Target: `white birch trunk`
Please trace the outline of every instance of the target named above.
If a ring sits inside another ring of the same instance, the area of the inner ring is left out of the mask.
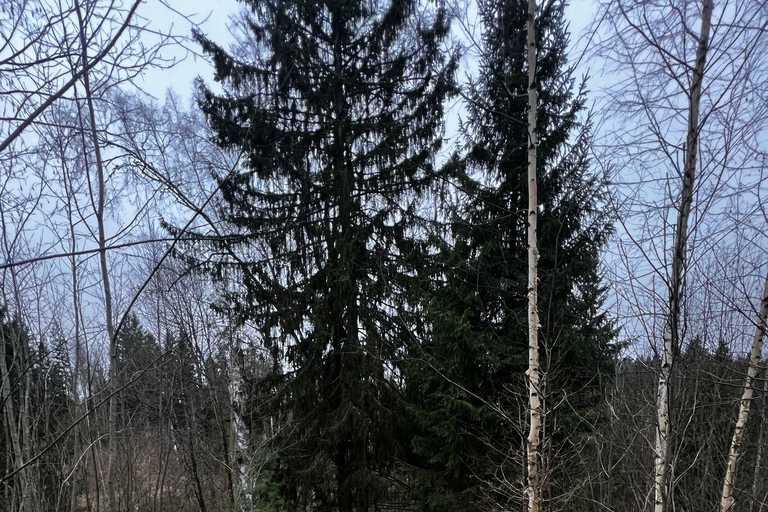
[[[527,484],[525,492],[527,500],[527,511],[538,512],[540,508],[541,492],[539,469],[539,453],[541,422],[540,376],[538,331],[539,327],[538,302],[537,288],[538,280],[537,215],[538,211],[537,192],[537,100],[536,71],[537,52],[535,32],[536,0],[528,0],[527,25],[528,102],[528,283],[528,316],[529,362],[527,373],[529,398],[529,431],[527,439]]]
[[[765,427],[768,416],[766,410],[768,406],[765,401],[768,396],[768,375],[763,381],[763,395],[764,401],[762,406],[759,433],[757,444],[757,453],[754,467],[752,487],[751,491],[752,495],[752,503],[751,510],[753,511],[757,508],[762,510],[761,496],[764,480],[760,480],[762,466],[765,435]]]
[[[734,489],[736,473],[739,458],[742,454],[742,445],[744,434],[749,417],[751,404],[754,393],[754,383],[758,373],[761,360],[763,341],[766,329],[766,320],[768,316],[768,275],[766,277],[764,289],[760,304],[759,312],[749,359],[749,364],[744,388],[740,403],[738,415],[730,447],[728,461],[722,489],[720,508],[720,512],[727,512],[731,510],[734,504]]]
[[[236,473],[235,486],[236,511],[241,512],[250,512],[255,504],[250,472],[252,459],[251,454],[251,437],[249,429],[244,419],[246,397],[243,387],[244,355],[241,347],[233,347],[229,364],[229,389],[232,412],[232,419],[234,458],[233,468]]]
[[[664,343],[656,397],[657,417],[657,426],[655,436],[654,486],[655,495],[654,508],[655,512],[667,512],[670,495],[669,480],[670,452],[669,439],[671,431],[670,414],[670,394],[671,376],[675,353],[678,347],[678,330],[681,313],[681,302],[685,278],[689,218],[692,203],[695,180],[699,128],[699,115],[702,84],[709,40],[710,25],[713,7],[713,0],[703,0],[701,27],[691,83],[686,148],[680,196],[680,203],[676,225],[669,290],[669,305],[664,333]]]

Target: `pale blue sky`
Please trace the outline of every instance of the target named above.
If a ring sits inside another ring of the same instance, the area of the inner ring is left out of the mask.
[[[141,6],[140,14],[151,23],[152,27],[166,31],[171,28],[176,34],[190,35],[192,25],[184,16],[199,24],[200,29],[218,43],[225,45],[233,41],[228,29],[230,18],[243,8],[243,4],[234,0],[166,0],[167,6],[158,1],[150,2]],[[168,89],[190,100],[194,79],[199,76],[209,83],[213,81],[212,67],[204,59],[178,47],[173,53],[184,60],[170,70],[151,70],[146,73],[140,85],[147,92],[161,100]],[[573,0],[567,8],[567,16],[571,26],[572,40],[575,46],[582,32],[593,19],[596,5],[594,0]],[[455,134],[460,109],[455,106],[450,108],[447,123],[447,135],[450,140]],[[466,56],[463,68],[472,71],[472,54]],[[198,50],[197,45],[191,41],[189,47],[194,51]],[[580,53],[574,48],[573,59]],[[460,31],[457,26],[456,31],[458,36]]]

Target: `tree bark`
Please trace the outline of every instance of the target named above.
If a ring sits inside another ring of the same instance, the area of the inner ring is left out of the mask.
[[[538,210],[537,187],[537,100],[536,69],[537,53],[535,20],[536,12],[536,0],[528,0],[527,25],[528,102],[528,268],[528,317],[529,363],[527,372],[529,399],[529,431],[527,439],[527,486],[525,492],[527,500],[527,508],[529,512],[539,512],[541,499],[540,493],[539,454],[541,419],[539,348],[538,331],[539,327],[538,298],[537,290],[538,282],[537,215]]]
[[[251,460],[251,437],[249,429],[244,417],[245,401],[245,394],[243,389],[244,365],[245,358],[242,347],[237,346],[237,340],[233,340],[230,358],[230,378],[229,387],[232,410],[233,440],[235,454],[234,459],[234,469],[236,473],[235,481],[237,488],[235,492],[236,504],[236,510],[244,512],[252,510],[255,499],[250,480]]]
[[[74,314],[74,340],[75,344],[73,358],[72,373],[70,382],[72,398],[70,406],[71,421],[75,421],[81,413],[79,386],[79,376],[81,369],[80,318],[81,320],[80,308],[79,285],[77,266],[77,258],[74,254],[77,249],[77,235],[73,215],[74,209],[71,201],[74,196],[73,183],[70,183],[71,175],[67,170],[66,153],[63,147],[63,141],[60,140],[59,150],[63,167],[63,180],[67,206],[66,212],[71,242],[71,250],[73,254],[70,258],[70,262],[72,278],[72,303]],[[81,447],[81,436],[79,425],[73,432],[74,448],[72,458],[72,474],[71,478],[69,508],[70,512],[77,512],[77,507],[79,470],[78,469]]]
[[[16,310],[9,325],[8,340],[4,331],[0,337],[2,352],[0,359],[0,367],[2,382],[2,404],[13,451],[15,468],[19,476],[20,489],[18,511],[34,511],[38,508],[35,494],[39,490],[33,474],[33,468],[28,467],[26,463],[31,455],[30,425],[29,418],[31,375],[32,370],[29,355],[28,339],[24,339],[20,291],[20,287],[15,269],[11,268],[10,271],[14,302]],[[12,372],[15,365],[19,374],[17,383],[19,396],[18,417],[15,412],[12,382]],[[12,247],[8,242],[4,211],[0,208],[0,218],[2,226],[4,254],[10,256]],[[13,357],[9,367],[5,359],[9,342],[12,348]]]
[[[20,492],[19,493],[18,510],[23,511],[29,510],[28,499],[28,492],[29,482],[27,477],[28,473],[24,465],[24,456],[19,435],[19,427],[16,421],[11,385],[11,375],[6,363],[6,359],[4,356],[0,358],[0,379],[2,379],[2,398],[3,408],[8,436],[10,437],[13,454],[14,469],[18,471]],[[13,340],[7,340],[4,335],[0,337],[0,342],[5,349],[6,345]]]
[[[757,444],[757,453],[754,467],[752,487],[751,491],[752,497],[752,503],[751,510],[754,512],[755,508],[762,509],[762,505],[760,499],[762,492],[764,480],[760,479],[762,466],[764,442],[765,438],[765,425],[768,420],[768,405],[766,401],[768,398],[768,376],[763,377],[763,401],[761,409],[761,416],[759,432]]]
[[[79,1],[75,0],[75,8],[79,24],[82,65],[84,71],[82,75],[89,117],[90,131],[96,162],[98,196],[96,208],[96,215],[100,266],[104,296],[107,334],[109,339],[109,384],[108,451],[107,478],[107,512],[115,512],[117,508],[115,489],[115,471],[117,447],[116,431],[117,419],[117,413],[116,406],[117,398],[115,394],[118,388],[116,380],[116,340],[113,319],[112,300],[108,269],[106,250],[106,239],[104,222],[105,200],[105,173],[96,126],[95,110],[89,75],[86,28]]]
[[[754,383],[758,373],[761,360],[763,341],[766,329],[766,320],[768,316],[768,275],[767,275],[761,300],[755,332],[750,354],[749,363],[745,384],[739,407],[739,411],[730,447],[728,461],[722,489],[720,508],[720,512],[727,512],[731,510],[735,502],[734,489],[737,467],[739,459],[742,454],[742,447],[743,439],[749,417],[751,404],[754,393]]]
[[[690,90],[690,97],[685,156],[680,197],[680,203],[676,225],[669,290],[669,306],[664,332],[664,343],[656,397],[657,425],[655,436],[654,484],[655,496],[654,512],[667,512],[670,495],[669,482],[670,449],[669,438],[671,433],[670,410],[670,397],[671,377],[675,354],[679,345],[678,334],[681,312],[681,302],[685,279],[689,217],[693,198],[698,148],[700,100],[708,46],[711,19],[713,8],[713,0],[703,0],[701,25]]]

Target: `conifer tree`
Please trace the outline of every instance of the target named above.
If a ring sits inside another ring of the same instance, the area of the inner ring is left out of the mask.
[[[415,0],[374,1],[248,0],[249,13],[240,47],[232,54],[200,34],[197,38],[214,63],[223,95],[201,86],[200,104],[221,146],[243,152],[247,165],[234,176],[220,176],[221,214],[238,238],[212,242],[214,251],[228,255],[208,266],[215,275],[239,276],[242,287],[227,293],[218,307],[259,330],[261,340],[284,370],[275,373],[273,401],[292,424],[283,430],[280,465],[272,473],[288,510],[313,504],[321,510],[367,511],[383,498],[392,483],[387,477],[408,436],[397,435],[401,412],[398,362],[408,335],[396,312],[404,308],[411,282],[421,269],[425,245],[418,235],[419,202],[432,186],[434,157],[442,144],[443,103],[455,93],[456,56],[444,48],[450,23],[445,8],[428,9]]]
[[[117,337],[116,344],[116,352],[117,376],[120,386],[126,385],[141,374],[141,382],[128,387],[130,391],[121,395],[119,399],[120,410],[127,416],[124,420],[131,420],[143,424],[157,425],[158,417],[157,395],[164,389],[162,376],[164,372],[154,364],[159,358],[161,354],[161,349],[153,335],[144,328],[136,315],[129,314]],[[143,412],[143,418],[136,417],[139,412]]]
[[[483,484],[504,480],[513,487],[522,480],[525,404],[527,400],[525,373],[528,367],[527,272],[527,149],[528,79],[526,57],[526,0],[482,0],[478,9],[484,25],[479,76],[469,89],[468,118],[463,127],[468,152],[464,158],[455,158],[453,173],[461,193],[446,235],[438,241],[440,252],[429,310],[432,334],[419,348],[407,375],[413,415],[420,430],[416,440],[417,489],[427,510],[468,510],[476,506],[478,493],[494,500],[506,500],[510,494],[521,495],[521,487],[505,496],[484,490]],[[589,121],[583,121],[584,93],[574,82],[565,55],[569,37],[563,16],[565,1],[547,3],[537,18],[537,135],[538,217],[540,350],[546,433],[551,438],[556,413],[558,417],[557,429],[568,430],[579,415],[547,411],[548,407],[568,395],[567,408],[581,413],[594,406],[599,372],[609,366],[613,327],[601,308],[604,294],[599,271],[599,254],[611,229],[610,220],[598,205],[607,183],[590,171],[588,157],[590,140]],[[568,482],[561,466],[544,459],[543,473],[560,472],[556,485],[567,488]],[[554,446],[542,447],[542,459],[565,448],[565,436],[555,433]],[[547,492],[549,477],[540,474],[546,502],[554,492]],[[509,457],[510,447],[520,458]]]

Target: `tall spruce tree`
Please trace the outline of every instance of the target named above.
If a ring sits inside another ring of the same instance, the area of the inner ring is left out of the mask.
[[[469,86],[468,118],[463,127],[468,152],[453,162],[454,178],[461,192],[446,235],[438,241],[440,252],[428,310],[432,334],[416,349],[407,376],[412,412],[420,433],[416,437],[416,488],[425,510],[473,510],[481,497],[504,501],[522,490],[524,457],[527,350],[527,181],[527,129],[526,0],[481,0],[478,9],[484,26],[478,80]],[[601,308],[604,294],[599,271],[599,254],[611,230],[610,218],[598,207],[606,191],[606,182],[589,170],[588,153],[590,141],[589,123],[581,121],[584,107],[583,88],[576,87],[565,56],[569,37],[563,16],[565,1],[554,1],[541,10],[537,28],[539,105],[538,109],[539,279],[540,342],[545,402],[545,434],[551,442],[543,447],[544,472],[560,474],[553,482],[561,488],[569,486],[562,456],[576,437],[570,435],[583,413],[595,405],[600,371],[608,368],[614,329]],[[546,473],[542,476],[546,501],[553,495]]]
[[[197,38],[214,63],[223,95],[201,86],[200,104],[221,146],[242,151],[248,162],[235,176],[220,176],[221,214],[239,237],[212,245],[230,257],[210,266],[215,274],[241,277],[243,286],[227,294],[220,306],[259,330],[261,341],[284,368],[273,381],[273,402],[291,422],[282,431],[280,464],[271,473],[288,510],[311,505],[317,510],[368,511],[390,491],[389,474],[405,437],[397,434],[401,419],[398,359],[402,354],[407,334],[396,312],[404,307],[410,282],[421,268],[425,245],[417,235],[419,202],[433,182],[433,160],[442,143],[443,103],[455,93],[456,56],[445,49],[449,20],[445,8],[427,9],[416,0],[371,1],[367,0],[245,0],[250,9],[240,47],[232,54],[200,34]]]

